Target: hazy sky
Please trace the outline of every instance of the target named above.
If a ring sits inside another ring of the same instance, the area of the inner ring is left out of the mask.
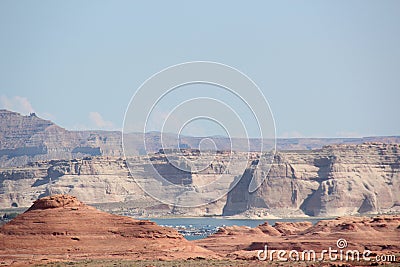
[[[137,88],[150,76],[168,66],[187,61],[202,60],[221,62],[241,70],[258,84],[269,102],[275,119],[278,137],[317,137],[383,135],[400,135],[400,1],[261,1],[257,2],[207,1],[121,1],[1,1],[0,7],[0,106],[27,114],[32,111],[68,129],[121,129],[124,114],[129,100]]]

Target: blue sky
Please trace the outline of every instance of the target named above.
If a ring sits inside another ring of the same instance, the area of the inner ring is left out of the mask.
[[[400,125],[398,117],[400,109],[400,1],[254,1],[250,3],[227,1],[140,1],[1,1],[0,7],[0,105],[26,114],[32,110],[68,129],[120,129],[129,100],[139,86],[150,76],[166,67],[183,62],[198,60],[216,61],[235,67],[249,76],[257,83],[270,103],[279,137],[319,137],[385,135],[400,135]]]

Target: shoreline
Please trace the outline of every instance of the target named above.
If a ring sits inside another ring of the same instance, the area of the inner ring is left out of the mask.
[[[386,213],[376,213],[354,214],[337,215],[323,216],[309,216],[305,215],[293,216],[277,216],[273,215],[263,216],[259,216],[237,215],[232,215],[226,216],[222,215],[202,216],[171,215],[155,216],[144,217],[126,214],[115,212],[108,210],[102,210],[105,212],[119,215],[141,220],[162,219],[205,219],[209,218],[214,219],[239,220],[256,220],[260,221],[265,220],[302,220],[300,219],[309,220],[319,220],[334,219],[340,217],[368,217],[390,215],[400,215],[400,212]],[[18,207],[16,208],[10,208],[0,209],[0,214],[22,214],[30,208],[28,207]],[[96,205],[88,204],[90,206],[97,208]]]

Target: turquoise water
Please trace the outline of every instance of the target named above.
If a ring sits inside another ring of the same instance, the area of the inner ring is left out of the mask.
[[[274,225],[276,221],[277,222],[296,222],[309,221],[314,224],[322,219],[318,218],[318,219],[307,218],[275,219],[264,219],[260,220],[250,219],[234,219],[214,218],[210,218],[205,218],[144,218],[142,219],[150,220],[155,222],[159,225],[164,226],[175,228],[179,232],[184,235],[186,239],[190,240],[194,240],[204,238],[213,233],[217,231],[219,227],[236,225],[239,226],[244,226],[255,227],[267,221],[270,225]]]

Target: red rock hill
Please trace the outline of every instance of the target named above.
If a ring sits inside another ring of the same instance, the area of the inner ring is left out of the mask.
[[[106,258],[110,257],[134,259],[168,259],[197,257],[199,256],[208,258],[215,257],[214,253],[190,243],[174,229],[162,227],[151,221],[136,220],[128,217],[114,215],[102,212],[84,204],[71,195],[53,195],[36,201],[31,208],[0,228],[0,261],[6,262],[14,260],[27,263],[36,262],[44,258],[63,260],[89,258]]]

